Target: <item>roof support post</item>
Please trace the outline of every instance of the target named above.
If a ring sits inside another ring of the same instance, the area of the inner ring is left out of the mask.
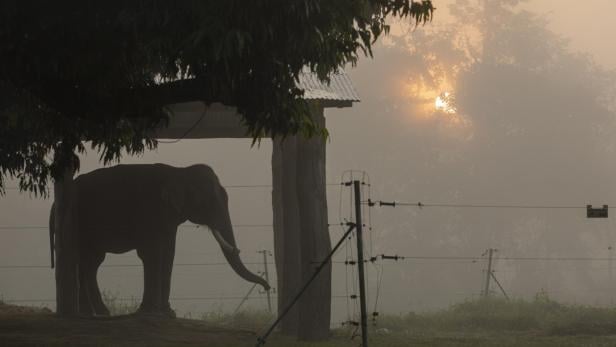
[[[297,136],[289,136],[283,140],[279,138],[273,140],[272,169],[273,186],[272,197],[273,208],[274,252],[277,274],[278,313],[290,304],[294,297],[301,287],[301,277],[300,257],[301,253],[300,244],[300,224],[296,183]],[[280,323],[280,332],[286,335],[297,336],[299,320],[299,306],[295,304],[289,312]]]
[[[326,139],[319,136],[308,139],[302,137],[298,137],[296,169],[297,177],[296,181],[300,222],[301,266],[302,284],[311,278],[317,267],[328,255],[331,251],[331,242],[329,234],[326,189]],[[331,308],[331,262],[320,273],[299,301],[299,339],[312,341],[328,339],[330,332]],[[319,125],[325,127],[324,109],[315,103],[312,109],[313,120]]]
[[[316,268],[331,251],[331,243],[329,235],[326,193],[325,162],[326,139],[319,137],[308,139],[298,136],[290,136],[284,140],[274,139],[272,162],[273,176],[273,190],[272,194],[274,223],[274,241],[276,265],[278,277],[278,304],[279,312],[285,308],[297,294],[302,285],[313,275]],[[281,321],[281,330],[283,334],[296,336],[302,340],[320,340],[328,338],[331,318],[331,264],[328,264],[315,279],[299,301]],[[321,126],[325,125],[323,108],[315,106],[312,115]]]

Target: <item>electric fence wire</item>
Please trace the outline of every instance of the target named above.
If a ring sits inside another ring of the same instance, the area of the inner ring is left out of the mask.
[[[346,323],[353,321],[355,313],[351,296],[353,293],[353,281],[352,274],[348,266],[348,262],[352,260],[352,254],[351,241],[353,233],[348,236],[345,246],[345,274],[347,285],[346,291],[347,299],[347,318]],[[352,212],[350,208],[352,202],[352,198],[348,189],[344,186],[346,177],[346,172],[343,172],[341,176],[341,196],[343,191],[347,191],[349,198],[347,206],[348,210],[348,216],[345,219],[350,223],[353,219]],[[341,210],[341,214],[347,212],[347,211]],[[342,198],[341,200],[341,207],[342,205]]]
[[[353,300],[352,300],[354,311],[353,322],[361,322],[360,292],[359,285],[359,278],[358,261],[359,257],[358,252],[361,251],[356,248],[358,228],[355,228],[352,234],[354,238],[350,244],[351,253],[351,257],[355,264],[350,266],[352,275],[353,291]],[[346,182],[350,182],[349,189],[349,209],[351,213],[351,217],[354,222],[357,222],[357,218],[355,206],[355,198],[352,182],[361,178],[362,171],[356,170],[350,170],[350,179]],[[355,328],[350,339],[353,339],[359,335],[358,333],[360,325],[353,325]],[[361,188],[360,193],[361,195]]]
[[[368,242],[364,243],[362,252],[368,255],[366,263],[370,263],[372,267],[365,267],[365,283],[372,283],[372,278],[374,278],[375,296],[371,295],[371,285],[365,285],[368,306],[373,306],[372,321],[376,326],[376,318],[378,314],[378,305],[382,282],[382,265],[377,263],[378,259],[374,254],[374,240],[375,234],[372,219],[372,205],[362,204],[361,209],[363,218],[364,234],[368,233]],[[344,172],[349,176],[343,176],[343,182],[352,182],[356,180],[361,182],[360,191],[362,199],[367,198],[370,202],[372,199],[372,187],[369,174],[365,171],[351,170]],[[357,298],[358,285],[358,281],[355,268],[352,266],[351,271],[353,275],[354,293],[354,297]],[[354,198],[352,192],[349,192],[349,210],[353,212]],[[354,307],[355,311],[353,320],[357,321],[359,318],[357,312],[359,303],[355,300],[356,305]],[[355,256],[352,256],[348,261],[353,262],[356,266]],[[376,273],[373,277],[371,273],[371,269]],[[350,212],[351,218],[355,217]],[[369,304],[372,300],[373,305]],[[352,248],[351,244],[348,246]]]
[[[343,202],[344,180],[343,182],[344,177],[341,177],[341,181],[339,190],[338,209],[338,218],[341,232],[344,232],[345,230],[344,226],[348,220],[343,220]],[[350,306],[349,277],[348,270],[345,265],[345,281],[346,303],[346,322],[351,320]],[[345,263],[349,258],[349,244],[348,239],[345,242]]]
[[[376,291],[375,296],[372,317],[373,326],[377,326],[377,318],[379,314],[380,310],[379,309],[379,301],[382,283],[384,269],[382,264],[377,264],[376,262],[372,262],[373,265],[377,273]]]
[[[230,185],[224,185],[222,186],[226,189],[233,189],[254,188],[271,188],[274,186],[271,184],[232,184]],[[20,187],[16,186],[11,186],[7,187],[4,187],[5,190],[11,191],[15,191],[20,190]],[[327,188],[328,187],[336,187],[341,185],[341,183],[326,183]]]
[[[485,259],[485,257],[463,256],[399,256],[396,262],[400,265],[405,264],[402,262],[411,261],[407,264],[414,266],[419,265],[434,265],[438,266],[445,265],[468,264],[478,264]],[[615,260],[613,257],[564,257],[554,256],[534,257],[530,256],[526,257],[520,256],[499,256],[498,260],[502,262],[564,262],[611,262]],[[228,266],[228,262],[188,262],[184,263],[175,263],[173,267],[221,266]],[[0,269],[49,269],[49,265],[35,264],[29,265],[0,265]],[[356,264],[354,249],[350,246],[349,251],[348,261],[333,261],[332,264],[344,264],[346,268],[353,268]],[[104,268],[137,268],[143,265],[138,263],[132,264],[124,264],[104,264],[99,267]],[[249,261],[243,263],[246,265],[263,265],[263,261]],[[589,270],[604,270],[610,268],[607,266],[601,267],[590,267]],[[381,266],[386,265],[379,254],[379,263]],[[267,265],[276,265],[276,262],[268,262]],[[417,262],[417,260],[423,260],[427,262]],[[351,241],[346,243],[352,244]]]
[[[526,204],[509,204],[505,203],[499,204],[482,204],[460,203],[424,203],[420,201],[416,202],[392,201],[374,200],[366,200],[361,202],[364,204],[379,206],[389,206],[396,207],[398,206],[416,208],[475,208],[498,209],[528,209],[532,210],[547,209],[551,209],[555,210],[562,209],[581,209],[586,210],[588,206],[574,205],[548,205]]]
[[[0,230],[6,231],[17,230],[46,230],[50,227],[46,225],[0,225]],[[235,224],[231,227],[238,228],[272,228],[274,224]],[[194,229],[205,228],[205,226],[196,225],[190,224],[184,224],[177,227],[180,229]]]
[[[378,307],[381,286],[382,284],[382,265],[377,263],[377,258],[374,254],[374,242],[375,232],[373,228],[372,215],[372,210],[373,206],[362,204],[362,206],[365,210],[363,215],[367,216],[366,224],[369,237],[369,256],[368,258],[372,268],[375,271],[374,282],[375,291],[374,296],[370,295],[370,286],[366,286],[368,299],[373,301],[372,322],[375,327],[377,324],[378,311],[379,305]],[[370,202],[372,199],[372,186],[370,177],[368,173],[364,171],[362,179],[362,197],[366,197]],[[370,277],[367,277],[366,281],[370,283]],[[367,270],[371,268],[368,266]],[[369,271],[366,272],[368,275]]]
[[[353,247],[353,240],[358,229],[355,229],[348,237],[345,243],[345,288],[347,292],[347,319],[346,323],[349,327],[356,326],[358,319],[358,301],[357,303],[358,281],[355,266],[357,263]],[[354,170],[346,170],[341,175],[341,182],[339,210],[340,219],[346,219],[347,222],[356,221],[354,210],[354,198],[350,183],[355,179]],[[348,192],[348,204],[345,209],[343,196],[344,191]],[[342,216],[346,214],[348,218]]]
[[[214,301],[221,300],[219,301],[230,300],[239,300],[243,299],[252,300],[267,300],[267,297],[263,296],[251,296],[247,297],[243,296],[197,296],[193,297],[170,297],[169,300],[172,301],[195,301],[193,302],[202,301]],[[56,298],[27,298],[23,299],[3,299],[2,301],[5,303],[33,303],[37,302],[42,303],[49,303],[56,302]],[[120,297],[118,298],[114,298],[114,300],[121,301],[137,301],[141,299],[134,297]],[[332,295],[331,298],[336,299],[344,299],[345,295]],[[272,299],[277,299],[277,296],[271,296]]]

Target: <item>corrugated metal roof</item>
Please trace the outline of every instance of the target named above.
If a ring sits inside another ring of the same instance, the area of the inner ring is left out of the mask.
[[[329,85],[325,82],[320,81],[316,74],[309,72],[302,72],[299,77],[298,87],[304,90],[304,99],[311,100],[329,100],[353,102],[361,101],[354,87],[351,80],[347,74],[342,71],[330,74],[330,81]]]

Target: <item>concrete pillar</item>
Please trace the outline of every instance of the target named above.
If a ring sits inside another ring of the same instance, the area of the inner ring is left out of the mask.
[[[297,144],[297,182],[297,191],[299,206],[301,255],[302,283],[306,282],[313,274],[317,266],[331,252],[331,245],[328,226],[328,217],[326,193],[326,139],[319,137],[308,139],[299,137]],[[300,311],[299,322],[300,327],[298,337],[302,340],[322,340],[329,337],[331,313],[331,264],[328,264],[314,281],[299,302]],[[325,122],[322,108],[315,108],[312,115],[319,125],[324,126]]]
[[[299,135],[274,141],[272,162],[273,178],[273,187],[272,198],[273,204],[275,257],[278,276],[278,307],[279,313],[290,303],[304,283],[309,279],[320,262],[327,256],[331,249],[328,224],[325,171],[325,159],[326,141],[322,138],[305,139]],[[281,322],[281,333],[289,335],[293,335],[303,340],[320,340],[328,337],[331,317],[331,265],[323,269],[321,273],[296,305]],[[325,121],[322,108],[316,108],[313,115],[318,123],[324,126]]]
[[[282,312],[292,300],[301,287],[300,258],[301,253],[298,202],[296,190],[296,137],[290,136],[284,140],[278,139],[274,140],[272,162],[273,192],[272,190],[275,259],[277,275],[278,314]],[[280,323],[280,332],[286,335],[297,336],[299,320],[299,305],[296,304]]]

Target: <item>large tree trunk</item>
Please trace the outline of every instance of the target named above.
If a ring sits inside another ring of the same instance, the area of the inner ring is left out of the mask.
[[[293,136],[286,139],[274,141],[272,162],[273,176],[273,191],[272,195],[274,223],[274,241],[276,265],[278,276],[278,313],[282,312],[296,295],[303,284],[311,277],[319,263],[326,257],[331,249],[328,226],[325,173],[325,140],[321,138],[305,139],[298,136]],[[331,306],[331,265],[325,267],[296,305],[281,322],[281,333],[289,335],[293,335],[305,340],[317,340],[327,338],[329,334]],[[313,115],[316,121],[324,125],[324,118],[321,110]]]
[[[302,281],[300,262],[300,248],[298,200],[296,190],[296,137],[290,136],[283,140],[278,139],[274,140],[272,161],[273,189],[272,194],[274,225],[274,251],[277,273],[278,313],[279,315],[290,303],[301,287]],[[299,323],[299,305],[296,304],[280,323],[280,332],[286,335],[297,336]]]
[[[77,205],[76,194],[72,194],[73,190],[73,179],[74,171],[70,169],[65,172],[63,179],[54,182],[54,218],[56,266],[55,272],[56,278],[56,298],[57,314],[64,316],[70,316],[79,314],[78,246],[76,231],[77,230],[75,214],[73,211]]]
[[[299,204],[302,280],[304,284],[314,273],[320,262],[324,260],[331,251],[331,245],[328,228],[328,219],[326,193],[326,142],[324,138],[315,137],[310,139],[299,138],[297,145],[297,192]],[[299,323],[300,327],[298,337],[303,340],[321,340],[329,337],[331,310],[331,262],[319,274],[299,301],[300,312]],[[323,126],[325,121],[321,109],[313,111],[314,120]]]

